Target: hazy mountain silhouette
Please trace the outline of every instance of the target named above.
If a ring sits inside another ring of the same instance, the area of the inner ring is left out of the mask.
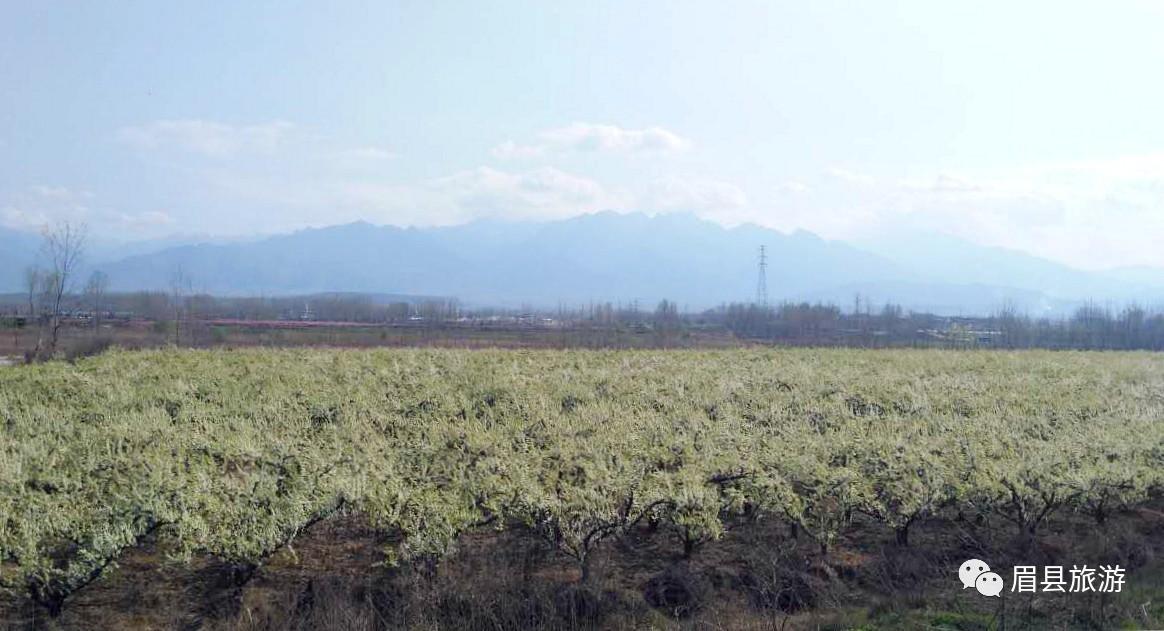
[[[788,234],[748,224],[731,229],[685,214],[647,215],[606,212],[547,222],[480,221],[454,227],[406,228],[356,223],[302,231],[245,242],[185,245],[154,250],[146,243],[135,248],[143,253],[99,264],[111,277],[114,290],[167,289],[179,269],[196,290],[222,294],[301,294],[335,291],[454,296],[471,304],[548,306],[596,301],[637,302],[646,309],[665,297],[691,310],[755,298],[758,247],[764,244],[769,256],[767,279],[770,300],[823,300],[849,307],[858,293],[876,306],[890,300],[910,308],[946,313],[985,313],[1008,302],[1034,315],[1066,312],[1085,299],[1158,305],[1164,297],[1164,271],[1150,268],[1087,272],[1016,251],[978,246],[946,235],[905,234],[855,245],[822,239],[803,230]],[[35,236],[0,231],[0,261],[10,273],[0,278],[0,288],[19,291],[19,275],[37,244]]]
[[[1164,270],[1147,268],[1129,268],[1096,273],[1089,273],[1023,252],[1004,248],[981,246],[947,235],[928,233],[900,232],[888,237],[859,242],[858,246],[869,250],[915,272],[916,276],[929,282],[1014,287],[1038,291],[1053,300],[1077,300],[1083,298],[1123,301],[1133,294],[1152,287],[1151,279],[1155,276],[1157,286],[1164,285]]]
[[[38,235],[7,229],[0,227],[0,291],[7,291],[16,292],[24,290],[24,270],[33,263],[39,251],[40,239]]]
[[[837,242],[828,242],[806,232],[787,234],[752,226],[730,229],[686,215],[617,214],[608,212],[545,223],[478,222],[456,227],[416,229],[358,223],[301,231],[252,243],[184,246],[128,258],[104,266],[117,289],[166,288],[174,270],[181,269],[197,289],[220,293],[259,293],[278,294],[327,291],[355,291],[450,295],[473,303],[553,305],[560,302],[639,301],[645,306],[667,297],[693,308],[754,298],[757,273],[756,256],[761,243],[769,248],[768,282],[773,299],[799,296],[821,287],[900,278],[909,274],[886,259]]]

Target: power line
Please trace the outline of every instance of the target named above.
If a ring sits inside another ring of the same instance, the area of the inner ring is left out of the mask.
[[[758,276],[756,292],[756,301],[759,306],[767,306],[768,302],[766,276],[766,272],[767,262],[765,246],[761,245],[759,251]]]

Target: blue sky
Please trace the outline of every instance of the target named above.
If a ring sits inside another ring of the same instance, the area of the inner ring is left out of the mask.
[[[940,230],[981,243],[1020,249],[1084,268],[1164,264],[1164,81],[1164,2],[1035,2],[297,2],[3,2],[0,30],[0,225],[24,229],[60,219],[81,220],[105,238],[135,239],[177,234],[248,235],[358,220],[403,225],[444,225],[481,218],[548,219],[601,210],[686,211],[729,225],[746,222],[856,241],[904,231]]]

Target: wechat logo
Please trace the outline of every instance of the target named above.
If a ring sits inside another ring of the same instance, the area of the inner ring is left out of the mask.
[[[993,597],[999,597],[1004,588],[1004,582],[1000,575],[991,571],[987,563],[977,559],[966,560],[959,568],[958,575],[963,585],[963,589],[973,587],[984,596]]]

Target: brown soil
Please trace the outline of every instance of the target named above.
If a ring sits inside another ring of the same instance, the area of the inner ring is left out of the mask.
[[[1163,613],[1143,600],[1164,601],[1164,504],[1158,503],[1112,518],[1100,529],[1084,516],[1068,515],[1051,523],[1034,543],[1015,537],[1010,524],[967,522],[951,517],[916,526],[909,548],[894,544],[892,532],[859,518],[826,555],[804,534],[793,540],[788,525],[772,519],[737,525],[721,540],[703,545],[687,560],[677,539],[661,528],[603,544],[593,562],[591,583],[580,587],[578,566],[523,529],[465,534],[455,555],[443,561],[388,568],[383,551],[393,543],[351,514],[318,523],[252,573],[208,557],[173,560],[161,540],[125,552],[117,567],[68,599],[61,615],[53,620],[26,599],[0,597],[0,629],[390,629],[652,628],[795,629],[865,625],[869,628],[1000,628],[999,614],[1013,628],[1103,628],[1123,623],[1146,628],[1164,625]],[[965,558],[987,558],[1006,578],[1012,564],[1119,564],[1127,569],[1127,595],[1007,595],[1007,603],[963,592],[952,574]],[[960,621],[950,627],[932,622],[936,618]]]

